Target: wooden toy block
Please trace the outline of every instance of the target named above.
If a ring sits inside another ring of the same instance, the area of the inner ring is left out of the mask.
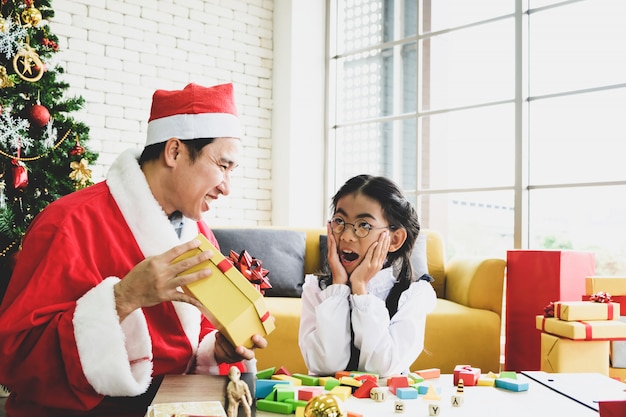
[[[302,408],[306,407],[308,401],[300,400],[298,400],[294,398],[289,398],[291,399],[286,399],[284,402],[288,403],[293,405],[294,410],[301,407]]]
[[[302,381],[302,385],[307,386],[318,386],[319,384],[319,377],[297,373],[295,373],[291,375],[291,376],[301,380]]]
[[[408,377],[412,382],[413,384],[417,384],[423,382],[424,380],[424,378],[418,374],[414,372],[410,372],[408,375]]]
[[[395,395],[396,388],[403,387],[405,388],[410,386],[409,385],[408,377],[404,375],[399,375],[401,376],[392,376],[387,379],[387,386],[390,392]]]
[[[291,372],[286,368],[283,366],[282,366],[274,373],[276,374],[283,375],[292,376]]]
[[[373,387],[370,392],[370,398],[375,401],[380,402],[381,402],[385,401],[387,396],[387,392],[384,388],[380,387]]]
[[[338,382],[339,381],[335,378],[331,376],[327,376],[325,377],[319,377],[319,382],[318,384],[323,387],[325,387],[327,383],[327,382],[335,380]]]
[[[514,371],[501,371],[498,377],[501,378],[517,379],[517,373]]]
[[[270,379],[273,374],[275,373],[276,369],[275,367],[271,367],[257,372],[256,375],[257,379]]]
[[[348,410],[347,413],[347,417],[363,417],[363,415],[359,413],[353,412]]]
[[[398,398],[403,399],[414,399],[418,398],[418,392],[415,388],[409,387],[398,387],[395,394]]]
[[[495,379],[497,378],[484,377],[480,377],[478,380],[476,385],[479,386],[488,386],[492,387],[495,386]]]
[[[275,388],[275,395],[276,393],[275,401],[282,402],[283,402],[289,399],[295,399],[296,394],[294,388],[289,386],[285,386],[277,385]]]
[[[441,408],[440,410],[440,405],[436,403],[430,403],[428,404],[429,416],[439,416],[440,414]]]
[[[346,376],[348,377],[352,375],[352,372],[346,371],[339,371],[335,373],[334,377],[339,380],[343,377]]]
[[[279,380],[291,382],[293,385],[300,386],[302,385],[302,381],[300,379],[290,376],[282,374],[275,374],[270,378],[274,380]]]
[[[345,385],[357,388],[361,386],[362,382],[352,377],[348,376],[344,376],[339,379],[341,385]]]
[[[370,398],[370,394],[372,389],[379,386],[376,383],[368,379],[363,382],[363,383],[360,387],[355,390],[352,395],[357,398]]]
[[[325,383],[324,388],[329,391],[336,387],[341,385],[340,381],[338,379],[334,378],[327,378]]]
[[[298,399],[301,400],[307,401],[316,396],[324,393],[324,389],[321,387],[304,387],[298,390]]]
[[[423,400],[428,401],[440,401],[441,397],[435,388],[432,384],[429,384],[428,389],[426,393],[423,398]]]
[[[187,270],[179,275],[184,275],[208,268],[212,270],[212,274],[208,277],[183,286],[183,292],[199,300],[203,304],[202,312],[230,342],[234,346],[242,345],[250,349],[254,346],[251,337],[256,334],[267,336],[275,329],[275,325],[262,295],[254,287],[221,252],[214,247],[203,234],[198,234],[196,238],[201,242],[200,246],[174,259],[173,264],[206,251],[210,251],[214,254],[210,259]]]
[[[495,387],[517,392],[526,391],[529,389],[529,384],[526,382],[522,382],[518,380],[514,379],[506,378],[497,378],[495,381]]]
[[[415,373],[425,379],[432,379],[439,378],[440,376],[440,369],[436,368],[429,368],[431,369],[427,369],[415,371]]]
[[[463,396],[461,395],[452,395],[451,398],[451,403],[453,407],[459,407],[462,405],[463,401]]]
[[[370,373],[364,372],[352,372],[350,376],[351,376],[356,379],[362,381],[365,379],[370,379],[377,383],[379,379],[379,375],[377,374]]]
[[[395,413],[404,413],[405,409],[405,405],[403,401],[401,400],[396,400],[394,403],[394,407]]]
[[[477,381],[481,375],[481,371],[480,368],[473,368],[468,365],[457,365],[454,370],[453,377],[453,383],[457,386],[459,379],[463,379],[465,385],[470,386],[475,386],[477,383]]]
[[[270,394],[271,394],[277,384],[290,384],[290,381],[283,381],[264,379],[257,379],[255,383],[255,398],[266,398]]]
[[[264,399],[258,399],[256,402],[256,406],[257,410],[265,411],[282,414],[291,414],[294,412],[293,405],[285,402],[280,402],[272,401]]]
[[[335,395],[344,401],[348,399],[352,394],[352,388],[348,386],[337,386],[328,392],[331,394]]]
[[[295,417],[305,417],[305,407],[296,407],[295,412]]]
[[[489,371],[486,375],[486,377],[495,379],[495,378],[499,377],[499,374],[497,374],[491,371]]]

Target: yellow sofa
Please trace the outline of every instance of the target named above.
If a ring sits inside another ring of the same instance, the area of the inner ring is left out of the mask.
[[[505,260],[501,259],[473,258],[458,259],[445,263],[445,249],[441,235],[434,230],[422,230],[426,237],[426,254],[429,273],[435,280],[433,284],[438,297],[436,308],[427,318],[424,349],[411,367],[412,371],[437,367],[444,373],[452,373],[456,365],[469,365],[485,372],[500,372],[501,338]],[[265,301],[275,319],[276,329],[267,337],[268,348],[256,351],[258,370],[282,366],[292,373],[308,373],[298,346],[298,332],[301,307],[301,299],[297,297],[276,297],[266,296]],[[304,260],[304,274],[313,273],[321,269],[320,236],[326,234],[326,228],[283,228],[304,232],[306,236]],[[251,253],[256,257],[263,260],[263,253]],[[270,268],[269,278],[271,283],[272,273]],[[264,229],[280,229],[272,226]]]

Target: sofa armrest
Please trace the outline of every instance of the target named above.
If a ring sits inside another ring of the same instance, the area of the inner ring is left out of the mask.
[[[503,259],[489,258],[460,258],[451,260],[446,266],[445,298],[468,307],[489,310],[501,315],[503,302],[504,272],[506,263]]]

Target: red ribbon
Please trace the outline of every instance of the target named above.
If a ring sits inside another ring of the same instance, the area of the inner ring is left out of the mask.
[[[249,255],[247,251],[244,250],[239,254],[232,250],[231,251],[228,259],[232,265],[234,265],[242,274],[261,294],[264,294],[266,289],[272,288],[272,287],[267,276],[270,272],[266,269],[262,268],[262,261]]]
[[[610,294],[606,292],[601,291],[597,293],[590,296],[590,301],[592,301],[602,303],[610,303],[611,301],[611,296]]]

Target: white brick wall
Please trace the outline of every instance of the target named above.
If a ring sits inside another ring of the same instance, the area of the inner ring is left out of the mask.
[[[207,86],[225,82],[234,82],[238,110],[244,129],[244,156],[241,166],[234,171],[231,195],[215,202],[208,215],[212,223],[267,224],[271,223],[271,169],[273,34],[274,0],[53,0],[51,5],[56,14],[50,25],[50,30],[59,37],[60,52],[54,58],[66,71],[61,77],[71,85],[67,96],[81,95],[86,101],[84,109],[72,115],[90,126],[90,148],[99,152],[100,157],[93,169],[95,182],[102,180],[115,156],[128,147],[143,147],[152,94],[155,89],[180,89],[191,81]]]

